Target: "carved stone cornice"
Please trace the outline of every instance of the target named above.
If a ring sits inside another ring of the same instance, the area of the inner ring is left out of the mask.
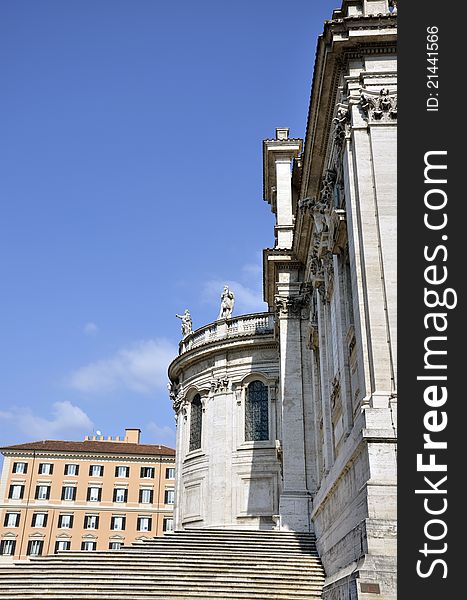
[[[369,122],[394,122],[397,118],[397,92],[391,92],[386,88],[382,88],[379,93],[361,89],[359,105],[365,119]]]

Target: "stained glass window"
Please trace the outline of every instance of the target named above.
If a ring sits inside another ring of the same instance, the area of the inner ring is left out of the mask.
[[[248,385],[246,397],[245,414],[245,441],[254,441],[269,440],[268,411],[268,388],[260,381],[253,381]]]
[[[202,415],[202,407],[201,398],[198,393],[194,398],[191,404],[190,431],[189,451],[192,451],[201,448]]]

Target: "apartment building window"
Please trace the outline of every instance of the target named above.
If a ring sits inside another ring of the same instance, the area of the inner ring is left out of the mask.
[[[144,531],[146,532],[151,531],[152,527],[152,518],[150,517],[138,517],[137,522],[137,530],[140,531]]]
[[[113,492],[113,502],[123,503],[127,503],[128,490],[125,488],[115,488]]]
[[[99,516],[97,515],[85,515],[84,522],[84,528],[87,529],[98,529],[99,525]]]
[[[175,468],[166,468],[166,479],[175,479]]]
[[[62,488],[61,499],[67,501],[74,501],[76,498],[76,486],[63,486]]]
[[[58,528],[67,529],[71,529],[73,526],[73,515],[71,514],[60,514],[58,520]]]
[[[175,491],[172,489],[167,489],[165,490],[164,499],[164,503],[167,504],[174,504],[175,495]]]
[[[20,520],[20,513],[14,512],[7,512],[5,516],[4,523],[4,527],[10,528],[17,527],[19,526]]]
[[[166,532],[172,532],[174,528],[174,522],[173,518],[169,517],[164,517],[163,522],[163,531]]]
[[[81,544],[81,550],[84,551],[95,551],[96,549],[97,544],[96,541],[83,541]]]
[[[126,517],[124,516],[112,516],[111,521],[111,530],[116,530],[121,531],[125,530],[126,522]]]
[[[64,475],[71,476],[77,476],[79,473],[79,465],[77,464],[65,464],[64,471]]]
[[[19,484],[12,484],[10,486],[8,498],[10,499],[19,500],[17,499],[22,499],[24,495],[24,487],[26,486]]]
[[[104,470],[104,469],[103,465],[91,465],[89,469],[89,475],[91,476],[95,476],[99,477],[103,476]]]
[[[50,486],[48,485],[38,485],[37,487],[36,485],[35,499],[44,500],[48,500],[50,497]]]
[[[128,478],[129,476],[129,467],[127,466],[119,466],[115,467],[115,477],[122,478]]]
[[[6,539],[5,539],[0,542],[0,555],[7,556],[13,556],[15,552],[16,542],[16,540]]]
[[[142,478],[154,478],[155,474],[155,471],[154,467],[141,467],[140,476]]]
[[[27,472],[27,466],[28,466],[26,462],[14,462],[12,472],[15,474],[26,474]]]
[[[38,473],[42,475],[52,475],[53,473],[53,464],[51,463],[40,463],[39,466]]]
[[[102,488],[98,487],[89,487],[87,493],[87,500],[93,502],[98,502],[101,500],[102,492]]]
[[[71,547],[71,541],[69,540],[57,540],[55,544],[55,553],[63,551],[69,551]]]
[[[146,504],[152,504],[153,500],[153,490],[151,489],[140,489],[139,494],[139,503]]]
[[[47,513],[34,513],[32,517],[32,524],[31,522],[32,527],[46,527],[47,523],[47,519],[48,517]]]
[[[123,545],[122,542],[116,541],[111,541],[113,542],[109,542],[109,549],[112,550],[119,550],[122,546]]]
[[[27,547],[27,555],[32,556],[38,556],[42,555],[43,548],[43,544],[44,544],[43,540],[29,540]]]

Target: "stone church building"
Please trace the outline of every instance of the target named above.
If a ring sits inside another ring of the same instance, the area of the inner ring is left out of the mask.
[[[183,331],[178,354],[169,367],[169,388],[177,421],[174,533],[116,550],[36,558],[26,563],[2,568],[0,598],[126,600],[198,598],[228,600],[396,600],[396,136],[397,114],[396,44],[397,0],[343,0],[318,40],[305,139],[290,138],[288,128],[278,128],[273,139],[263,140],[264,198],[275,215],[274,243],[263,252],[263,290],[268,312],[236,316],[234,290],[224,287],[218,319],[194,331],[189,310],[180,316]]]
[[[269,312],[232,316],[233,295],[225,289],[219,319],[192,332],[190,319],[185,320],[179,354],[169,367],[170,391],[177,417],[177,475],[175,529],[210,528],[314,532],[326,576],[323,598],[395,598],[396,540],[396,165],[397,90],[396,67],[396,1],[378,0],[344,0],[341,10],[335,10],[318,43],[305,140],[290,138],[288,128],[278,128],[274,138],[263,141],[263,172],[264,196],[275,216],[274,245],[263,252],[263,291]]]

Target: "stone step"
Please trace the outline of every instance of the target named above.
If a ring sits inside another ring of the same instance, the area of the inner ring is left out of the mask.
[[[316,554],[303,554],[295,553],[287,555],[271,551],[267,552],[242,552],[241,549],[222,552],[217,552],[206,550],[201,550],[197,553],[195,548],[187,553],[184,547],[181,552],[176,549],[162,549],[159,551],[151,553],[146,551],[130,553],[123,555],[123,553],[119,556],[119,551],[115,551],[112,555],[104,550],[96,552],[65,552],[58,554],[45,557],[41,559],[37,558],[31,559],[31,562],[50,560],[54,562],[60,560],[72,558],[78,560],[86,560],[90,556],[97,557],[98,560],[141,560],[145,558],[149,559],[163,556],[166,557],[182,557],[186,559],[197,558],[204,559],[214,556],[221,556],[227,560],[238,560],[239,554],[246,560],[271,560],[271,562],[290,561],[295,560],[308,562],[319,561],[319,556]]]
[[[177,581],[163,582],[163,586],[167,589],[175,590],[179,589],[183,590],[187,589],[213,591],[219,592],[237,590],[249,590],[257,593],[262,592],[266,593],[271,591],[271,586],[266,582],[258,582],[251,579],[223,581],[215,579],[204,581],[199,581],[194,579],[190,581]],[[147,593],[158,586],[159,582],[143,584],[136,583],[130,581],[130,586],[125,582],[115,582],[101,581],[81,582],[77,580],[72,586],[73,594],[81,589],[89,593],[98,594],[101,592],[122,591],[127,591],[132,593]],[[292,582],[285,582],[281,585],[275,584],[273,589],[284,592],[288,591],[293,592],[300,589],[304,591],[319,591],[322,587],[317,585],[311,586],[297,585]],[[60,582],[48,581],[42,586],[49,591],[61,591],[65,592],[70,591],[70,586]],[[22,584],[17,585],[13,582],[4,588],[4,590],[23,589],[30,589],[31,584],[26,581]]]
[[[96,600],[146,600],[154,598],[159,598],[175,600],[183,600],[187,598],[198,598],[202,600],[213,598],[218,600],[319,600],[322,596],[321,592],[296,592],[292,594],[273,591],[256,593],[250,590],[236,590],[231,592],[201,591],[191,589],[185,590],[173,590],[166,588],[152,591],[144,594],[122,593],[113,591],[109,593],[102,592],[97,595],[90,595],[89,593],[80,591],[69,593],[64,596],[62,592],[46,592],[29,589],[4,592],[0,589],[0,598],[7,600]]]
[[[158,572],[187,572],[192,573],[194,565],[188,562],[181,564],[170,562],[165,562],[161,564],[149,564],[143,563],[122,565],[113,563],[96,565],[91,562],[84,566],[81,562],[79,567],[85,567],[86,572],[105,573],[114,573],[117,569],[121,573],[138,569],[139,574],[147,571],[151,573]],[[255,563],[248,565],[239,564],[239,565],[220,562],[212,562],[210,563],[197,563],[195,566],[205,572],[229,572],[266,573],[270,576],[285,576],[290,573],[296,573],[297,565],[287,565],[278,568],[274,565],[266,565],[262,563]],[[23,571],[31,575],[44,573],[48,574],[57,573],[75,573],[78,565],[65,562],[57,565],[48,564],[35,566],[29,565],[24,568],[18,567],[0,569],[0,581],[14,572],[18,577]],[[322,573],[322,566],[303,565],[296,577],[305,576]]]
[[[198,530],[170,533],[163,537],[137,542],[118,551],[78,552],[65,552],[45,557],[37,557],[0,568],[0,599],[11,600],[106,600],[148,600],[152,598],[165,598],[169,600],[192,598],[236,600],[320,600],[324,581],[324,574],[312,535],[289,532]]]

